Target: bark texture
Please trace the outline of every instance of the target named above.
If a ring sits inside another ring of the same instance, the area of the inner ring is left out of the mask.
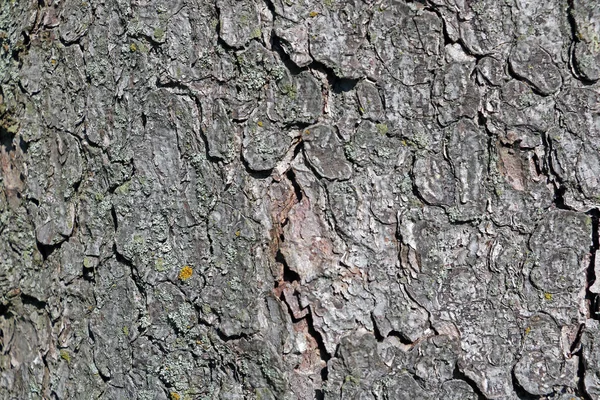
[[[599,243],[600,163],[600,6],[591,0],[3,0],[0,9],[0,399],[546,399],[600,399]]]

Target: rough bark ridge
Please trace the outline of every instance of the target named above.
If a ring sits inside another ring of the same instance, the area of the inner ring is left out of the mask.
[[[0,398],[5,399],[471,399],[600,399],[599,247],[600,157],[600,8],[592,0],[213,0],[5,0],[0,7]]]

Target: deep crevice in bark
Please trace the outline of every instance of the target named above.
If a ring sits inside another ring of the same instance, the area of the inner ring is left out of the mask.
[[[64,239],[60,242],[56,244],[44,244],[40,242],[36,239],[36,242],[37,248],[39,252],[42,256],[43,261],[45,262],[50,256],[52,254],[61,247],[64,242]]]
[[[592,243],[590,247],[590,261],[586,271],[586,299],[588,306],[588,317],[593,319],[600,320],[599,298],[598,294],[590,292],[590,287],[593,285],[597,278],[595,270],[596,258],[600,249],[599,227],[600,223],[600,209],[595,209],[588,211],[587,215],[592,219]]]
[[[458,363],[456,363],[453,372],[453,379],[456,379],[461,380],[465,382],[470,386],[477,396],[477,400],[486,400],[487,398],[481,391],[475,382],[461,371],[458,365]]]
[[[587,393],[585,386],[585,361],[583,357],[583,349],[581,349],[575,354],[579,357],[578,361],[577,372],[577,395],[582,397],[585,400],[593,400],[592,396]]]
[[[383,342],[390,337],[394,337],[398,339],[403,345],[412,346],[416,345],[421,339],[420,338],[413,342],[403,333],[395,330],[391,330],[387,335],[388,336],[383,336],[377,325],[377,322],[372,312],[371,315],[371,319],[373,326],[373,333],[375,337],[378,342]]]
[[[552,95],[550,94],[545,94],[540,91],[530,80],[522,76],[515,72],[510,63],[510,62],[507,61],[506,66],[506,71],[508,75],[512,78],[525,84],[530,88],[532,92],[539,96],[543,97],[547,97]]]
[[[304,321],[306,322],[306,332],[316,343],[320,358],[325,365],[321,370],[320,374],[322,383],[327,381],[329,372],[327,363],[333,356],[327,352],[324,340],[320,332],[316,329],[314,324],[312,307],[309,305],[301,310],[307,312],[299,318],[295,316],[292,305],[289,304],[283,291],[286,288],[294,288],[293,296],[298,296],[297,288],[301,280],[301,276],[290,268],[286,261],[285,257],[281,250],[281,243],[285,242],[285,237],[282,229],[288,222],[288,218],[286,214],[280,224],[276,223],[278,226],[278,237],[273,240],[277,240],[277,248],[275,251],[275,262],[279,263],[282,267],[281,282],[275,282],[274,289],[275,293],[286,306],[291,320],[294,324]],[[290,182],[294,191],[294,204],[298,204],[302,200],[304,195],[300,186],[297,182],[294,171],[290,169],[286,173],[286,177]],[[315,391],[315,397],[320,398],[323,389]],[[289,213],[291,207],[286,211]]]
[[[286,40],[276,35],[274,31],[272,31],[271,36],[271,42],[270,44],[271,50],[278,54],[280,59],[292,75],[297,75],[303,71],[308,69],[308,67],[300,67],[295,64],[291,59],[289,55],[285,50],[285,47],[289,45]]]
[[[33,296],[22,293],[21,294],[21,302],[25,305],[30,305],[40,310],[46,308],[47,303],[44,301],[40,300]]]
[[[517,379],[514,370],[514,366],[511,372],[512,382],[513,389],[518,399],[525,400],[537,400],[542,399],[542,396],[537,395],[533,395],[525,390],[520,384]]]
[[[573,76],[587,86],[592,85],[597,81],[590,80],[582,76],[577,69],[575,65],[575,48],[576,44],[580,41],[577,34],[577,25],[575,19],[573,15],[573,8],[574,10],[573,0],[568,0],[567,3],[568,4],[566,12],[567,20],[569,25],[571,37],[571,42],[569,48],[568,66]]]

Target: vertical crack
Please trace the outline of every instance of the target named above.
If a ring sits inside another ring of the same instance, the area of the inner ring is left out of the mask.
[[[600,248],[599,228],[600,222],[600,210],[596,208],[591,210],[586,213],[592,219],[592,243],[590,247],[590,261],[586,271],[586,300],[588,307],[588,317],[593,319],[600,320],[600,301],[598,294],[591,291],[591,286],[596,282],[596,273],[595,269],[597,253]]]
[[[453,379],[456,379],[461,380],[467,383],[473,390],[476,395],[478,400],[486,400],[487,398],[481,391],[475,382],[470,378],[463,373],[460,369],[458,363],[456,363],[455,366],[453,373]]]
[[[316,350],[323,366],[320,371],[321,388],[315,390],[314,395],[316,399],[324,399],[323,383],[327,381],[329,372],[327,362],[331,359],[332,355],[328,353],[322,335],[315,327],[311,305],[301,309],[298,299],[301,278],[299,274],[290,268],[282,251],[281,247],[285,240],[284,228],[289,221],[288,216],[290,210],[305,198],[301,188],[296,179],[294,171],[290,169],[286,172],[285,177],[289,182],[289,191],[293,190],[289,197],[289,204],[285,205],[278,215],[274,215],[274,229],[272,233],[272,239],[276,246],[273,250],[275,262],[281,265],[281,273],[274,285],[274,293],[285,305],[293,324],[301,328],[305,335],[311,338],[316,346]]]
[[[583,350],[581,347],[576,354],[579,356],[577,370],[577,395],[582,397],[585,400],[592,400],[592,398],[587,392],[585,386],[585,361],[583,355]]]

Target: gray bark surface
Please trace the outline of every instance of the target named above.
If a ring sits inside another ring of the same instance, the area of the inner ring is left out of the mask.
[[[0,6],[0,399],[474,399],[600,399],[599,223],[600,199],[600,6],[593,0],[3,0]]]

